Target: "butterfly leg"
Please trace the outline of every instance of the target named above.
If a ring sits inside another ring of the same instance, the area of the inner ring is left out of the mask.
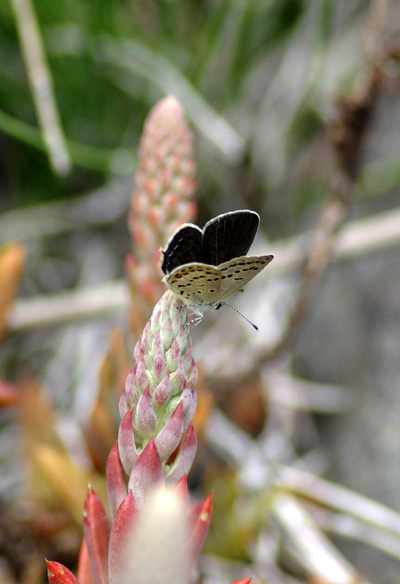
[[[189,325],[193,325],[195,327],[203,321],[204,317],[204,315],[200,315],[198,316],[197,316],[193,319],[189,320],[187,324]]]
[[[203,321],[204,317],[203,312],[201,311],[193,310],[193,314],[191,315],[194,317],[187,321],[186,325],[188,326],[192,325],[195,327]]]

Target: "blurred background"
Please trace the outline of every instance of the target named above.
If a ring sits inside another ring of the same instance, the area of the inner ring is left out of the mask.
[[[0,532],[1,572],[5,582],[42,582],[43,555],[73,564],[79,537],[80,490],[94,467],[101,489],[105,452],[113,437],[113,427],[95,420],[105,445],[99,448],[91,422],[100,386],[119,386],[132,364],[131,353],[138,334],[127,326],[129,295],[125,282],[125,255],[134,248],[127,220],[139,157],[138,149],[146,117],[157,101],[171,94],[179,101],[193,133],[198,185],[196,222],[201,225],[217,214],[244,207],[257,211],[262,219],[254,253],[275,253],[274,262],[232,303],[261,328],[259,335],[228,308],[207,316],[194,333],[194,355],[202,362],[206,418],[217,410],[254,440],[268,437],[268,458],[321,475],[353,491],[363,517],[365,496],[392,509],[394,527],[369,518],[358,524],[343,508],[336,522],[320,507],[317,521],[364,579],[385,584],[398,581],[400,553],[400,271],[400,102],[399,98],[400,4],[394,0],[283,0],[147,1],[7,0],[0,5],[0,243],[8,259],[0,264],[0,312],[4,309],[0,369],[6,392],[1,413]],[[270,526],[223,527],[230,512],[221,505],[215,531],[207,552],[255,566],[263,565],[259,547]],[[232,477],[218,455],[218,430],[212,427],[209,435],[205,429],[192,487],[226,493],[236,502]],[[85,470],[78,486],[65,493],[49,469],[67,462],[48,458],[38,470],[28,443],[40,430],[30,427],[35,411],[47,444],[56,444]],[[264,574],[266,582],[303,582],[300,570],[284,557],[282,572]],[[338,511],[341,495],[335,492],[325,505]],[[255,362],[259,372],[257,384],[247,376]],[[82,427],[85,431],[90,456],[82,450]],[[114,416],[118,398],[108,397]],[[243,384],[235,388],[232,379],[239,376]],[[216,567],[205,561],[205,573]],[[40,502],[40,515],[31,510]]]

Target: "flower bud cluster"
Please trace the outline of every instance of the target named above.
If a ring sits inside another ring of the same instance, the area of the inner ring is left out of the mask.
[[[126,269],[132,293],[132,303],[130,313],[131,328],[137,334],[143,327],[154,305],[164,290],[158,269],[160,250],[172,232],[181,224],[193,220],[196,212],[196,205],[193,199],[197,184],[195,177],[196,166],[193,154],[192,134],[180,104],[174,97],[168,96],[156,104],[146,121],[139,151],[139,165],[135,174],[136,185],[132,197],[128,223],[132,239],[132,253],[126,258]]]
[[[163,474],[167,482],[175,484],[190,469],[196,449],[196,438],[191,422],[196,407],[197,399],[194,387],[197,379],[197,369],[192,355],[190,337],[190,329],[187,325],[187,311],[171,292],[166,292],[156,306],[134,350],[135,365],[126,380],[125,390],[120,399],[120,412],[122,420],[119,435],[119,455],[126,473],[130,476],[140,456],[152,441],[162,465]]]

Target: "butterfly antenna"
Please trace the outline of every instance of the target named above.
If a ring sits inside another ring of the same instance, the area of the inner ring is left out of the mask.
[[[246,321],[257,331],[259,331],[259,328],[253,323],[237,309],[228,303],[226,302],[222,302],[221,301],[220,306],[227,306],[237,313]]]

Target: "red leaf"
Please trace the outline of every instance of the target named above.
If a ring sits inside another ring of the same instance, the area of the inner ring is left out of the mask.
[[[208,530],[211,519],[212,511],[212,493],[194,509],[192,520],[193,524],[192,533],[187,545],[187,551],[194,564],[200,553],[204,543]]]
[[[197,445],[197,440],[195,431],[193,425],[191,424],[188,429],[184,438],[179,447],[177,456],[171,468],[166,477],[166,482],[169,484],[175,484],[184,474],[188,474],[192,465],[196,453]]]
[[[84,522],[84,531],[94,584],[108,584],[108,549],[110,529],[107,517],[102,503],[99,497],[90,489],[87,495],[85,503],[83,524]]]
[[[124,468],[126,473],[129,475],[137,459],[138,455],[136,449],[135,440],[132,422],[132,417],[134,408],[132,407],[125,415],[120,424],[118,434],[118,444],[120,459]]]
[[[47,566],[47,570],[48,580],[49,584],[79,584],[79,581],[71,571],[60,563],[46,560]]]
[[[87,546],[84,538],[83,537],[80,550],[78,562],[77,574],[78,580],[80,584],[93,584],[93,580]]]
[[[140,509],[143,505],[150,491],[157,485],[164,484],[164,476],[162,464],[153,439],[149,443],[142,452],[136,462],[132,471],[129,481],[129,488],[132,490],[135,501]]]
[[[124,564],[124,557],[127,541],[131,533],[138,515],[132,491],[129,491],[129,493],[119,507],[113,523],[110,536],[109,551],[109,564],[110,584],[117,584],[125,580],[123,577],[125,567]]]
[[[126,477],[120,458],[118,448],[118,442],[116,442],[112,448],[107,459],[106,472],[106,480],[109,503],[112,515],[114,518],[118,508],[126,495],[126,490],[125,483]]]
[[[187,476],[185,473],[176,484],[174,488],[175,492],[177,492],[182,498],[182,499],[186,504],[188,501],[188,491]]]

